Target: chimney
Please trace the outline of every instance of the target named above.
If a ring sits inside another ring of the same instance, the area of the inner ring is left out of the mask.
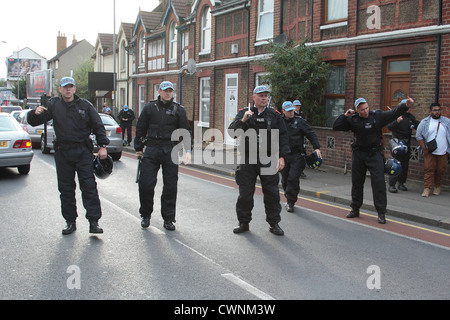
[[[73,37],[72,44],[77,43],[77,41],[75,37],[75,35],[73,35]]]
[[[58,31],[57,44],[57,54],[61,51],[65,49],[67,46],[67,39],[65,35],[59,32]]]

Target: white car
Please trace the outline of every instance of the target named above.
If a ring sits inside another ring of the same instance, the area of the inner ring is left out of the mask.
[[[0,167],[17,167],[20,174],[28,174],[30,170],[30,166],[33,156],[32,145],[29,134],[25,132],[13,117],[8,113],[0,112]]]

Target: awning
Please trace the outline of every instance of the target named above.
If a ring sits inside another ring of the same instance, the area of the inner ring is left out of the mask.
[[[112,91],[97,91],[96,98],[112,98]]]

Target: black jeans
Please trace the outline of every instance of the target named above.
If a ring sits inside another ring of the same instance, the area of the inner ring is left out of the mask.
[[[86,211],[86,217],[87,219],[96,221],[101,218],[102,212],[95,178],[93,168],[93,155],[86,145],[82,144],[77,146],[66,149],[60,148],[56,151],[54,156],[56,165],[58,184],[58,188],[60,193],[61,207],[62,214],[65,220],[69,222],[74,222],[78,216],[77,213],[75,194],[76,190],[75,173],[77,173],[80,188],[82,195],[83,205]]]
[[[177,193],[178,171],[178,164],[173,163],[171,159],[172,146],[148,146],[145,151],[142,161],[139,182],[140,213],[142,217],[150,217],[153,211],[154,203],[154,191],[157,181],[157,177],[159,169],[162,168],[163,181],[163,188],[161,198],[161,214],[164,220],[175,222]]]
[[[266,217],[266,221],[270,224],[274,224],[281,221],[280,213],[281,211],[280,197],[278,183],[279,185],[279,175],[278,173],[270,175],[261,175],[261,164],[242,164],[237,167],[236,171],[235,180],[239,187],[239,194],[236,205],[237,218],[240,223],[252,221],[252,210],[254,206],[254,198],[255,186],[258,175],[261,181]]]
[[[127,133],[127,142],[130,143],[131,143],[132,139],[132,132],[131,127],[132,129],[132,124],[130,123],[131,124],[124,123],[126,124],[121,124],[120,126],[122,130],[122,140],[124,140],[125,136],[125,130]]]
[[[359,210],[363,203],[363,196],[364,184],[366,176],[366,171],[369,170],[370,174],[374,205],[378,213],[386,213],[387,202],[386,187],[384,175],[384,158],[381,152],[378,151],[374,152],[370,152],[355,150],[352,155],[352,189],[351,193],[352,197],[351,207],[355,210]]]

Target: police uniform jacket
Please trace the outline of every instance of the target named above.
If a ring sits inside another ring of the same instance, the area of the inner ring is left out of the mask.
[[[103,146],[108,145],[110,141],[106,135],[106,131],[103,123],[98,113],[89,101],[74,95],[74,99],[70,102],[66,102],[60,97],[51,98],[47,103],[47,111],[39,115],[32,111],[28,112],[27,119],[29,125],[36,126],[53,119],[53,126],[58,143],[84,143],[88,140],[91,133],[95,134],[98,145]]]
[[[233,122],[228,126],[230,137],[237,138],[238,131],[236,130],[241,129],[245,132],[250,129],[255,129],[257,136],[259,136],[259,130],[266,129],[269,140],[268,141],[267,146],[269,155],[272,151],[279,152],[279,157],[284,157],[290,153],[288,134],[285,123],[279,112],[274,109],[266,107],[262,112],[258,114],[258,110],[254,105],[249,109],[254,112],[253,116],[248,120],[243,123],[242,119],[248,108],[243,109],[238,112]],[[270,136],[270,130],[278,128],[279,132],[278,150],[270,150],[271,145]],[[248,145],[249,141],[248,137],[245,138],[245,150],[247,154],[250,149]]]
[[[395,119],[407,112],[407,107],[405,103],[401,103],[394,109],[387,111],[375,110],[377,111],[370,111],[368,118],[361,118],[358,113],[356,113],[348,117],[342,114],[337,118],[333,124],[333,130],[340,131],[353,131],[355,140],[353,146],[353,150],[363,150],[368,151],[377,148],[381,148],[382,144],[382,128]]]
[[[186,129],[190,134],[190,128],[184,107],[178,103],[172,100],[165,104],[159,98],[145,105],[138,120],[136,128],[136,136],[134,142],[134,147],[136,151],[142,151],[146,145],[157,145],[172,146],[178,143],[171,141],[172,133],[177,129]],[[187,151],[191,150],[191,143],[190,139],[183,139],[183,145]]]
[[[123,110],[120,111],[118,115],[118,118],[120,122],[120,124],[126,125],[130,125],[135,118],[135,115],[133,111],[129,108],[127,111]],[[127,119],[129,120],[124,120],[122,119]]]
[[[415,116],[410,113],[406,112],[403,116],[403,120],[399,122],[398,122],[396,118],[395,120],[388,124],[387,128],[392,131],[392,133],[393,137],[408,142],[410,139],[412,132],[412,128],[417,129],[418,125],[419,125],[420,121],[416,120]]]
[[[292,118],[284,118],[288,132],[289,138],[289,146],[292,154],[298,153],[305,154],[304,141],[305,135],[311,143],[314,149],[320,149],[320,146],[318,138],[316,134],[312,129],[310,125],[306,121],[306,120],[299,116],[295,116]]]

